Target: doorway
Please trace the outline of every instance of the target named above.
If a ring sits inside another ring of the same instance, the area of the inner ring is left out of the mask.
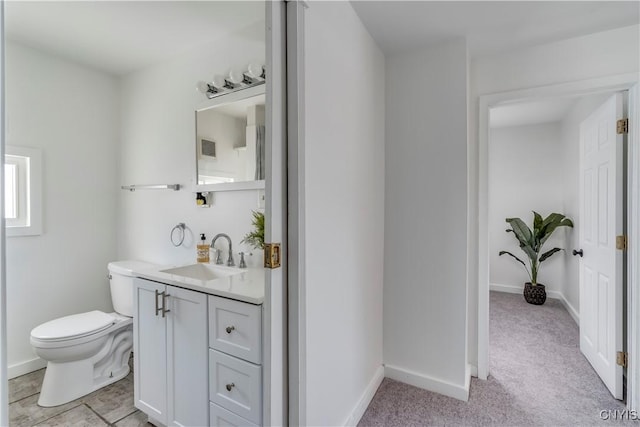
[[[589,248],[584,259],[578,248],[584,247],[585,229],[598,228],[598,209],[585,211],[584,206],[592,207],[585,191],[594,192],[597,200],[597,185],[587,190],[582,184],[591,173],[584,174],[585,124],[591,125],[603,142],[592,147],[616,147],[615,119],[610,126],[599,129],[603,106],[608,107],[619,95],[604,92],[582,96],[553,97],[498,106],[490,109],[489,121],[490,127],[488,159],[490,307],[490,363],[492,380],[501,382],[507,390],[512,384],[514,393],[533,403],[540,400],[541,412],[551,407],[563,394],[585,407],[596,407],[605,401],[613,409],[624,409],[623,405],[610,397],[622,398],[622,374],[617,383],[610,378],[609,367],[615,363],[615,353],[605,368],[599,365],[608,352],[601,352],[595,357],[589,343],[601,335],[613,337],[611,331],[590,331],[591,320],[604,312],[596,305],[586,303],[591,286],[584,287],[583,266],[593,261],[596,251]],[[505,233],[505,229],[519,231],[516,227],[523,223],[536,234],[555,213],[564,215],[572,221],[558,219],[560,224],[542,245],[533,244],[533,249],[539,253],[534,264],[530,258],[531,250],[525,251],[514,233]],[[545,305],[528,305],[523,298],[523,282],[536,280],[538,284],[546,287],[547,301],[531,301]],[[625,314],[621,305],[613,304],[616,321],[602,324],[622,325]],[[595,169],[605,173],[607,163],[599,162]],[[505,222],[505,218],[522,218],[522,223]],[[615,178],[603,176],[604,182],[614,184]],[[607,349],[607,343],[601,342],[594,347]],[[534,211],[540,215],[534,228]],[[622,328],[618,327],[620,346],[622,341]],[[546,390],[551,393],[539,394],[534,390]],[[609,301],[616,299],[607,295],[602,299]],[[556,398],[542,403],[551,394]],[[589,391],[575,394],[576,389]],[[615,246],[608,249],[615,255]]]
[[[616,91],[623,91],[633,87],[637,80],[637,75],[623,75],[609,78],[550,86],[485,96],[480,96],[479,149],[480,154],[479,173],[479,231],[478,242],[479,262],[478,269],[479,273],[478,340],[478,377],[485,380],[489,374],[489,294],[491,280],[490,275],[490,228],[489,224],[490,200],[488,187],[489,181],[489,152],[490,130],[489,115],[490,109],[502,105],[511,105],[528,101],[538,101],[555,97],[570,97],[610,93]],[[634,312],[635,296],[630,299],[629,310]],[[630,342],[637,333],[630,323]],[[634,387],[633,378],[629,385],[631,391]],[[636,402],[632,398],[629,402]],[[632,101],[631,108],[635,107]],[[632,359],[636,356],[631,354]],[[629,375],[634,378],[634,374]]]

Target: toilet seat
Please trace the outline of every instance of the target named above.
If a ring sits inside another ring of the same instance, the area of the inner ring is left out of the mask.
[[[35,340],[42,342],[49,342],[66,341],[84,337],[98,333],[108,328],[116,322],[116,317],[103,312],[95,310],[94,311],[67,316],[47,322],[33,329],[30,336]]]
[[[126,327],[133,324],[133,318],[123,317],[121,318],[114,318],[114,323],[111,324],[92,333],[77,337],[53,340],[39,339],[32,335],[30,338],[31,345],[36,348],[49,349],[71,347],[97,340],[108,335],[112,332],[118,329]]]

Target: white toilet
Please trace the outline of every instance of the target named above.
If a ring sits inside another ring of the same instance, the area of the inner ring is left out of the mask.
[[[40,406],[49,407],[56,406],[69,402],[125,377],[130,371],[128,363],[133,344],[132,318],[133,314],[133,270],[155,267],[153,264],[139,261],[119,261],[108,264],[112,300],[115,313],[105,313],[101,311],[92,311],[59,318],[45,323],[32,330],[30,341],[37,355],[48,362],[38,403]]]

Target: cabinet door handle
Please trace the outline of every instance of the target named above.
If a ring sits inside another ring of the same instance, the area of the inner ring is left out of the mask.
[[[233,383],[229,383],[231,384],[226,384],[226,387],[227,391],[231,391],[235,386],[235,384]]]
[[[228,326],[226,327],[226,331],[228,334],[232,334],[230,333],[235,330],[235,327],[233,326]]]
[[[158,301],[158,297],[165,292],[161,293],[157,291],[159,290],[155,290],[155,315],[158,316],[158,313],[162,310],[159,306]]]
[[[170,310],[165,308],[167,307],[167,298],[170,297],[170,294],[165,293],[167,292],[162,292],[163,298],[162,312],[162,316],[163,318],[166,317],[166,313],[170,312]]]

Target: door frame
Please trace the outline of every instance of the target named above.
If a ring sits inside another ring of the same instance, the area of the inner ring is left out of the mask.
[[[628,167],[627,172],[627,203],[628,207],[627,216],[628,220],[627,225],[628,248],[627,253],[627,283],[636,284],[636,287],[628,286],[628,292],[627,297],[630,302],[628,312],[628,338],[629,368],[627,374],[627,405],[630,410],[640,411],[640,292],[638,292],[637,285],[640,281],[640,219],[640,197],[633,197],[632,188],[637,195],[640,188],[640,139],[640,84],[636,84],[629,90],[628,105],[629,130],[627,148]]]
[[[8,375],[7,352],[7,317],[6,266],[6,232],[4,215],[2,215],[0,226],[0,425],[8,425],[9,416],[8,413]],[[5,68],[5,46],[4,23],[4,1],[0,2],[0,157],[4,166],[5,140]],[[4,213],[4,172],[0,176],[0,211]]]
[[[305,125],[304,68],[304,15],[309,6],[305,0],[286,2],[287,40],[287,96],[288,198],[289,214],[288,223],[288,275],[289,279],[288,298],[288,415],[289,426],[306,426],[306,291],[305,214],[305,142],[304,137]]]
[[[263,309],[263,375],[262,389],[263,403],[262,413],[263,425],[272,426],[288,425],[288,405],[287,332],[288,252],[287,235],[288,231],[287,208],[287,123],[286,29],[285,0],[265,1],[266,45],[266,109],[266,148],[267,152],[265,186],[265,243],[281,243],[281,267],[265,270],[265,291]]]
[[[477,240],[478,268],[478,332],[478,378],[487,379],[489,372],[489,238],[488,216],[489,200],[488,185],[489,113],[490,109],[499,105],[511,104],[553,97],[574,96],[629,90],[640,81],[638,73],[623,74],[546,86],[529,88],[507,92],[487,94],[479,96],[478,178],[478,232]],[[629,408],[634,409],[640,406],[637,381],[640,374],[636,361],[640,361],[640,345],[638,341],[640,330],[630,319],[638,319],[640,315],[640,297],[629,288],[627,321],[628,333],[629,369],[627,375],[627,400]],[[640,180],[638,168],[639,150],[634,150],[628,157],[627,182],[628,206],[636,211],[629,210],[627,229],[635,232],[634,236],[629,235],[629,248],[638,247],[640,224],[638,201],[631,198],[631,188],[640,189]],[[637,264],[640,259],[640,254],[628,252],[627,283],[638,283],[640,274]],[[629,147],[639,144],[638,121],[629,120],[635,123],[628,135]],[[638,97],[629,96],[629,112],[633,111],[638,116]],[[635,158],[635,167],[631,162]]]

